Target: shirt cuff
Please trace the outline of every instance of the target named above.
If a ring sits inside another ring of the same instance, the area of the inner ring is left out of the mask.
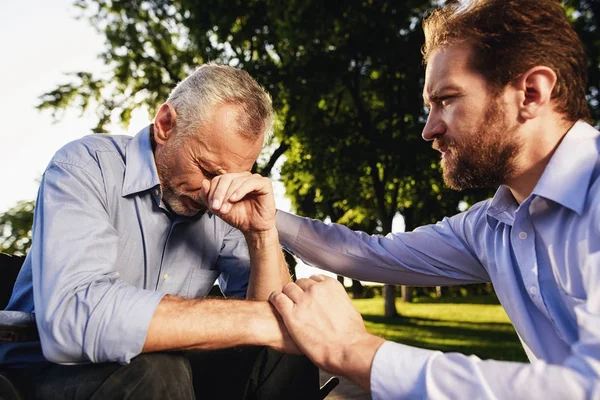
[[[301,224],[303,218],[294,215],[281,210],[277,210],[276,217],[276,227],[278,231],[279,235],[280,244],[289,251],[289,247],[293,245],[296,240],[298,236]]]
[[[426,399],[425,378],[427,365],[431,359],[443,353],[436,351],[427,350],[387,341],[376,351],[372,366],[370,379],[372,396],[374,400],[410,398],[415,399]]]
[[[86,331],[86,337],[84,343],[90,343],[84,346],[84,350],[91,361],[96,363],[101,362],[118,362],[126,365],[131,359],[141,353],[144,345],[150,324],[157,306],[165,295],[165,293],[149,290],[140,290],[129,286],[119,281],[115,286],[114,301],[105,303],[103,313],[99,310],[90,317]],[[118,308],[110,309],[114,303]]]

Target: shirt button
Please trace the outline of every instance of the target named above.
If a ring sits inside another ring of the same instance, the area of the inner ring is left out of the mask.
[[[533,286],[532,285],[529,289],[530,294],[532,295],[536,295],[538,291],[537,288],[538,287]]]
[[[523,240],[527,239],[528,236],[526,232],[520,232],[519,235],[518,235],[521,240]]]
[[[169,277],[169,276],[166,272],[166,274],[164,274],[163,278],[165,279],[163,280],[167,280]]]

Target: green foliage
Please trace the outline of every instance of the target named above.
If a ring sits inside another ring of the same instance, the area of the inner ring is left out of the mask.
[[[334,221],[370,232],[390,232],[392,220],[397,211],[416,205],[417,186],[421,183],[413,176],[430,173],[422,167],[434,164],[434,154],[420,137],[424,114],[421,98],[424,71],[419,50],[423,40],[418,21],[430,6],[428,1],[398,3],[350,1],[323,6],[320,1],[306,2],[302,12],[295,14],[294,25],[288,29],[295,32],[317,14],[321,23],[301,35],[292,35],[287,42],[296,48],[305,49],[291,67],[302,83],[293,89],[288,114],[298,127],[282,173],[287,190],[298,213],[322,218],[329,216]],[[434,173],[439,172],[436,164]]]
[[[33,222],[34,201],[21,201],[4,213],[0,215],[0,252],[19,255],[25,255],[31,245],[31,230]]]
[[[587,96],[592,114],[592,119],[597,125],[600,121],[600,28],[600,3],[596,0],[565,0],[563,3],[575,29],[582,40],[589,60],[588,79],[588,87]]]
[[[197,65],[204,61],[195,47],[188,41],[187,30],[183,20],[184,16],[172,2],[156,0],[146,1],[99,1],[76,0],[75,5],[80,8],[97,30],[103,33],[106,39],[106,51],[99,56],[107,66],[108,73],[101,76],[93,76],[85,71],[69,75],[75,79],[42,95],[38,109],[51,109],[56,117],[56,112],[71,106],[85,111],[89,107],[94,107],[98,118],[98,124],[93,130],[98,133],[107,133],[107,124],[114,120],[121,122],[124,126],[128,125],[133,110],[139,107],[147,110],[152,114],[158,105],[166,99],[173,86],[190,72]]]
[[[39,107],[57,111],[69,106],[84,109],[94,104],[99,120],[96,131],[105,132],[106,123],[115,118],[126,125],[134,107],[145,107],[152,112],[167,96],[172,87],[198,64],[212,60],[246,69],[271,92],[278,115],[276,140],[280,147],[270,146],[277,158],[285,152],[287,159],[282,175],[288,194],[298,214],[331,219],[368,232],[390,232],[392,219],[398,211],[404,215],[408,230],[456,212],[460,200],[470,204],[489,195],[488,191],[458,193],[450,191],[441,183],[438,155],[419,137],[426,117],[421,98],[424,71],[419,50],[424,40],[419,21],[438,1],[412,0],[398,3],[384,0],[347,0],[340,2],[324,2],[316,0],[265,1],[181,0],[174,2],[166,0],[75,0],[76,4],[106,39],[106,51],[100,55],[109,70],[106,77],[93,77],[85,71],[74,75],[75,82],[62,85],[42,96]],[[598,82],[598,6],[591,0],[566,1],[566,8],[583,39],[592,59],[590,82]],[[597,84],[590,85],[590,103],[597,108]],[[259,171],[268,173],[276,158],[270,158]]]
[[[355,306],[363,316],[368,331],[385,339],[423,348],[448,352],[457,352],[469,355],[474,354],[483,359],[491,359],[513,361],[528,361],[517,335],[501,305],[488,303],[489,295],[482,298],[473,297],[457,302],[406,303],[398,302],[396,305],[402,317],[385,318],[382,314],[382,298],[353,300]]]

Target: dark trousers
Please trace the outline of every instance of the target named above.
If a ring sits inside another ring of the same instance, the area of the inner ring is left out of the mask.
[[[206,352],[192,352],[150,353],[137,356],[127,365],[112,363],[90,364],[70,366],[51,364],[43,366],[8,371],[11,380],[17,384],[26,399],[190,399],[245,399],[254,400],[287,399],[317,399],[319,390],[319,370],[304,356],[282,354],[266,348],[249,347],[241,349],[230,349]]]

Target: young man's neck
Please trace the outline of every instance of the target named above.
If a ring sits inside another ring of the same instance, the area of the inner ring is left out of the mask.
[[[575,123],[566,121],[556,116],[553,118],[547,118],[544,122],[540,123],[533,129],[523,134],[522,139],[522,147],[517,159],[517,170],[511,179],[505,184],[511,191],[516,201],[521,204],[533,191],[551,158],[566,134]]]

